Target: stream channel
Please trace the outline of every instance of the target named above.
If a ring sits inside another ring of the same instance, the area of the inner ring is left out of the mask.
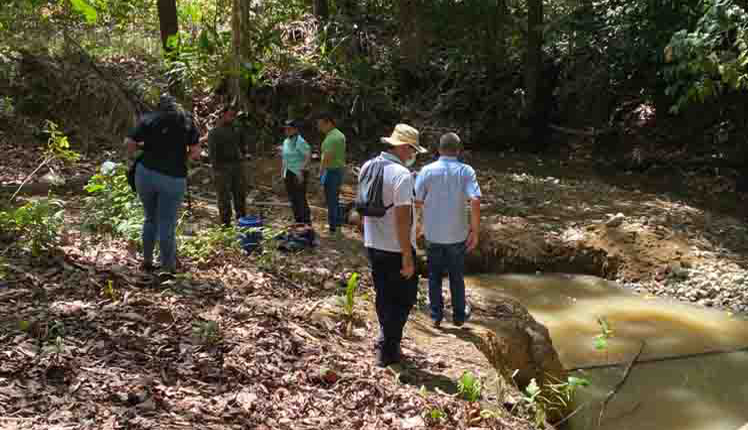
[[[611,282],[591,276],[556,275],[481,275],[467,277],[466,282],[470,297],[488,310],[503,297],[508,296],[520,301],[536,319],[548,328],[563,365],[568,369],[587,368],[570,374],[588,379],[591,385],[578,391],[575,408],[584,405],[569,421],[568,428],[575,430],[597,429],[602,401],[621,379],[627,366],[645,343],[642,353],[630,372],[628,378],[608,403],[600,426],[600,430],[736,430],[748,421],[748,321],[725,312],[659,298],[636,295]],[[596,347],[595,337],[601,334],[600,318],[604,318],[612,332],[604,349]],[[621,363],[611,367],[593,367],[611,363]]]

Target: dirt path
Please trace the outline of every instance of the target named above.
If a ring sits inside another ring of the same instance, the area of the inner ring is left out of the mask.
[[[428,423],[433,428],[530,428],[526,421],[504,414],[493,420],[480,418],[480,409],[453,397],[459,375],[468,370],[480,375],[490,387],[493,376],[486,361],[469,340],[471,324],[458,331],[447,324],[438,332],[429,326],[424,294],[406,330],[404,349],[408,364],[398,378],[373,366],[372,340],[376,330],[366,261],[358,233],[346,227],[340,240],[327,237],[322,208],[313,213],[322,244],[317,250],[292,256],[279,254],[268,263],[230,251],[210,255],[203,261],[184,260],[189,274],[168,285],[155,285],[136,272],[138,260],[121,240],[85,246],[74,234],[61,255],[39,260],[12,246],[5,248],[0,289],[0,427],[35,428],[86,424],[108,428],[190,428],[198,423],[205,428],[417,428]],[[531,271],[564,268],[571,272],[596,273],[623,280],[634,289],[739,310],[747,303],[744,270],[745,231],[739,220],[665,195],[619,188],[570,167],[529,160],[494,160],[483,156],[476,164],[485,198],[481,267]],[[362,273],[364,298],[356,304],[360,322],[348,337],[341,322],[312,319],[314,312],[341,294],[341,284],[351,272]],[[195,179],[195,225],[211,226],[216,215],[207,174]],[[262,206],[263,213],[279,227],[290,223],[290,210],[280,205]],[[253,200],[286,202],[261,176]],[[609,214],[623,213],[620,225],[605,225]],[[490,309],[475,308],[476,321],[490,317]],[[314,196],[312,205],[321,208],[321,200]],[[485,392],[488,402],[494,398],[490,389]],[[421,386],[427,387],[427,395],[418,394]]]

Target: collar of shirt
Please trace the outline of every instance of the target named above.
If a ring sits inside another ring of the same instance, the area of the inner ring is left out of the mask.
[[[402,161],[396,156],[395,155],[385,151],[384,151],[379,155],[383,158],[389,161],[391,161],[397,163],[401,165],[404,165]]]
[[[458,161],[458,158],[455,156],[448,156],[442,155],[439,157],[439,161],[454,162]]]

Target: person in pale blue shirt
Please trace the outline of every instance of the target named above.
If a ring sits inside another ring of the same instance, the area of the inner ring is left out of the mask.
[[[465,254],[474,250],[478,246],[480,225],[480,203],[481,193],[474,169],[470,166],[461,162],[457,158],[462,148],[459,136],[453,132],[442,135],[439,142],[439,159],[425,166],[418,174],[415,185],[416,205],[422,208],[423,228],[427,246],[429,281],[429,297],[432,321],[435,327],[439,327],[443,318],[442,281],[445,273],[448,273],[453,311],[453,323],[457,326],[462,326],[469,317],[470,309],[465,298],[464,269]],[[470,201],[470,223],[466,211],[466,204]]]
[[[307,168],[311,157],[311,148],[300,134],[299,131],[301,125],[299,121],[293,120],[289,120],[284,123],[283,129],[286,136],[283,142],[282,149],[282,174],[293,213],[296,223],[311,225],[311,213],[306,196],[308,179],[309,176]]]

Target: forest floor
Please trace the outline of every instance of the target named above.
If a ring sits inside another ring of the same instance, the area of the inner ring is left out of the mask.
[[[184,275],[162,285],[138,271],[139,257],[124,239],[95,242],[75,231],[83,206],[80,189],[63,194],[70,231],[58,253],[33,258],[20,242],[3,244],[0,284],[0,428],[38,429],[109,428],[405,429],[416,428],[532,428],[528,415],[507,413],[489,388],[481,405],[458,399],[458,379],[465,370],[479,374],[490,389],[493,378],[484,357],[451,326],[435,332],[427,322],[425,284],[422,278],[417,310],[406,328],[404,367],[382,370],[373,365],[373,340],[377,326],[372,309],[373,294],[358,230],[345,228],[343,238],[327,237],[324,226],[325,213],[318,193],[312,192],[313,217],[322,242],[317,249],[291,255],[275,252],[247,257],[233,249],[207,254],[202,260],[183,258]],[[640,293],[667,296],[742,313],[748,309],[748,278],[745,228],[740,216],[702,198],[718,189],[720,178],[696,178],[692,194],[676,195],[633,173],[620,178],[599,170],[597,163],[584,159],[506,154],[466,154],[475,167],[484,193],[482,263],[487,267],[516,267],[540,272],[566,266],[571,272],[583,253],[598,256],[579,265],[577,272],[602,273]],[[253,208],[280,230],[292,221],[283,195],[272,187],[273,161],[257,165],[257,186],[249,199],[266,203]],[[197,232],[217,219],[209,177],[205,170],[193,180],[193,213],[187,221]],[[362,274],[362,285],[350,334],[344,318],[319,311],[335,308],[346,281],[353,272]],[[32,165],[19,165],[13,160],[30,160],[6,141],[1,182],[17,182]],[[62,174],[71,177],[86,176],[101,160],[100,156]],[[490,309],[476,309],[476,318],[490,318]],[[480,415],[486,407],[497,413]]]

